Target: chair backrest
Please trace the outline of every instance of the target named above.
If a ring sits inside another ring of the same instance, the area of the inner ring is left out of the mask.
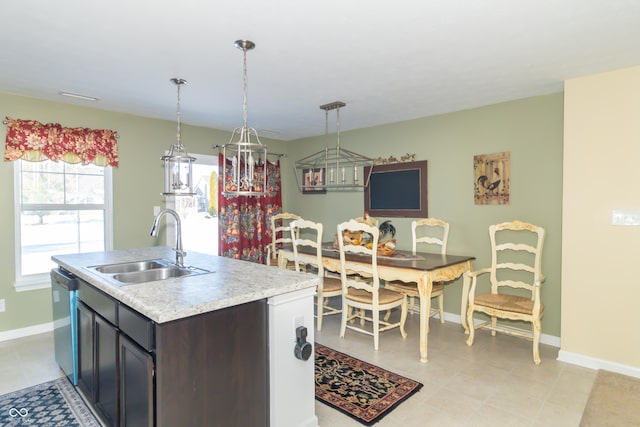
[[[442,255],[446,254],[449,230],[449,224],[446,222],[436,218],[427,218],[412,222],[412,236],[413,246],[412,248],[413,254],[416,254],[418,245],[420,243],[438,246],[440,247],[440,252]]]
[[[277,260],[277,248],[285,244],[292,243],[290,232],[290,222],[301,218],[298,215],[289,213],[279,213],[271,217],[271,222],[272,240],[268,247],[269,259],[272,260]]]
[[[499,288],[504,286],[523,289],[532,292],[531,299],[539,298],[539,286],[544,280],[541,270],[542,253],[545,235],[544,228],[519,221],[513,221],[490,226],[489,231],[492,250],[492,258],[490,278],[492,293],[497,293]]]
[[[338,224],[337,231],[340,255],[340,268],[343,291],[343,293],[347,292],[349,287],[364,289],[373,293],[374,300],[374,304],[378,303],[379,278],[377,264],[377,249],[379,238],[379,228],[353,220],[349,221]],[[343,235],[344,231],[359,232],[368,233],[371,237],[371,247],[363,245],[354,245],[345,240]],[[359,263],[350,265],[349,271],[347,273],[346,262],[346,252],[370,256],[371,264]],[[353,273],[359,274],[366,277],[371,277],[371,282],[354,280],[349,275]]]
[[[298,252],[300,247],[309,247],[314,249],[316,257],[315,263],[305,262],[317,268],[319,277],[324,277],[324,272],[322,260],[322,246],[323,224],[302,219],[292,220],[289,225],[296,271],[301,271]]]

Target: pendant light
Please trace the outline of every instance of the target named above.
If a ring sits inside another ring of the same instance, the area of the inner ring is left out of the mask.
[[[229,143],[222,145],[222,152],[225,163],[222,168],[223,193],[226,197],[241,196],[265,196],[267,192],[267,175],[266,171],[267,147],[260,142],[256,130],[247,126],[247,68],[246,63],[247,51],[256,47],[253,42],[246,40],[237,40],[234,45],[243,51],[243,124],[241,128],[234,129]],[[263,161],[263,167],[256,167],[256,161]],[[252,143],[252,135],[256,140]],[[227,164],[231,165],[230,171]]]
[[[169,153],[161,158],[164,163],[164,190],[162,194],[166,196],[192,196],[196,194],[193,192],[192,171],[192,163],[197,159],[190,156],[181,142],[181,123],[180,100],[180,87],[188,81],[178,78],[173,78],[169,80],[177,86],[177,139],[176,143],[172,144]]]
[[[328,130],[329,112],[336,110],[336,128],[337,142],[335,148],[329,148],[327,143],[325,149],[295,162],[294,166],[297,184],[301,191],[310,190],[342,190],[346,191],[363,190],[368,186],[374,163],[373,159],[340,147],[340,108],[347,106],[344,102],[336,101],[319,107],[325,111],[325,137],[328,142]],[[305,177],[322,177],[312,182],[311,187]]]

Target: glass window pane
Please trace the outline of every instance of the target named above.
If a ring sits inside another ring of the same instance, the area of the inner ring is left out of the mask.
[[[100,251],[105,249],[104,234],[104,211],[100,210],[81,211],[75,210],[68,210],[64,211],[23,211],[21,217],[21,224],[22,252],[21,256],[22,264],[21,275],[47,273],[54,265],[50,258],[55,255],[94,251]]]
[[[104,176],[67,174],[65,178],[65,192],[66,196],[65,203],[70,204],[104,204]]]
[[[55,203],[60,204],[64,203],[64,173],[53,171],[41,172],[30,170],[24,170],[24,167],[21,174],[21,185],[22,203],[26,203],[51,204]],[[29,164],[29,162],[21,162],[24,164]]]

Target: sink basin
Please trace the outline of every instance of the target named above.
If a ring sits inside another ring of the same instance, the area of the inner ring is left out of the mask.
[[[131,262],[110,264],[87,267],[90,270],[100,273],[113,282],[118,285],[142,283],[162,280],[179,277],[209,273],[210,271],[194,267],[179,267],[170,261],[163,259],[154,259]]]
[[[160,280],[177,277],[180,277],[193,274],[192,270],[175,267],[169,267],[167,268],[157,268],[144,271],[139,271],[116,274],[113,277],[114,280],[125,283],[141,283]]]
[[[106,274],[111,274],[135,272],[144,271],[154,269],[169,267],[172,265],[170,261],[162,259],[155,260],[148,260],[133,262],[103,265],[102,266],[92,267],[97,271]]]

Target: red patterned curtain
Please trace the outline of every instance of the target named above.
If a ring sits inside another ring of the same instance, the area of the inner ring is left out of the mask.
[[[220,244],[219,251],[221,256],[260,263],[264,263],[266,250],[271,240],[269,227],[271,216],[280,212],[282,203],[280,162],[272,163],[267,161],[263,164],[256,164],[254,169],[260,173],[266,165],[268,174],[267,181],[269,191],[267,196],[259,197],[251,197],[243,196],[226,198],[222,193],[223,184],[221,178],[218,183]],[[223,155],[219,154],[219,166],[228,168],[226,176],[231,177],[231,163],[224,160]],[[223,177],[221,172],[218,177]]]
[[[115,131],[109,130],[95,130],[84,128],[66,128],[54,123],[42,124],[33,120],[23,120],[6,117],[7,127],[4,161],[14,161],[20,159],[31,161],[42,161],[48,159],[55,161],[62,161],[73,164],[78,163],[88,164],[92,163],[98,166],[118,167],[118,150]]]

